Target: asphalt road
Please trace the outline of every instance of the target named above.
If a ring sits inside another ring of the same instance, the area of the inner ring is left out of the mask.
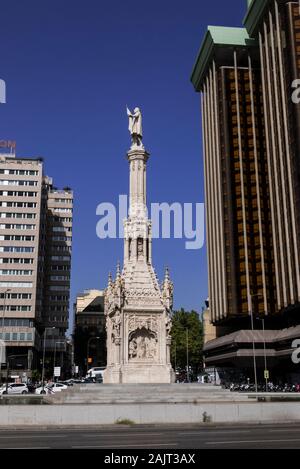
[[[91,428],[56,429],[12,430],[0,430],[0,449],[40,449],[59,448],[66,449],[70,448],[77,449],[85,448],[92,449],[113,449],[121,451],[131,449],[158,449],[162,450],[191,449],[275,449],[300,448],[300,425],[292,425],[222,426],[211,426],[207,427],[193,426],[138,426],[126,427],[122,426]]]

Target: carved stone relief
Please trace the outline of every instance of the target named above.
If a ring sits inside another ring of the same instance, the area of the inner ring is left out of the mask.
[[[152,332],[143,328],[132,333],[129,337],[129,361],[152,361],[156,359],[157,355],[157,340],[156,335]]]

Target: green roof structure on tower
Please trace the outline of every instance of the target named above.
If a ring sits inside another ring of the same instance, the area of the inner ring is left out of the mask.
[[[262,17],[264,13],[266,8],[269,4],[271,0],[248,0],[248,10],[243,22],[244,25],[248,32],[250,36],[255,36]]]
[[[214,26],[209,26],[199,51],[196,62],[193,69],[191,80],[196,91],[201,91],[201,87],[208,68],[215,53],[218,48],[239,47],[257,46],[257,42],[249,37],[247,30],[244,28],[238,28]]]

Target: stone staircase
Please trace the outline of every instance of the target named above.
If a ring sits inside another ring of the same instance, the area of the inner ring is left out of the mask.
[[[83,384],[81,385],[76,385],[66,390],[51,396],[45,396],[44,401],[50,404],[153,404],[164,403],[168,404],[185,403],[195,404],[207,402],[233,402],[248,401],[247,395],[237,393],[233,393],[217,386],[198,384],[99,384]]]

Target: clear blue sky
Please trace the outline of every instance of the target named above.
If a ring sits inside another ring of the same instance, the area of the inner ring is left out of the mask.
[[[17,140],[17,156],[45,157],[46,172],[53,177],[56,186],[71,186],[75,193],[74,232],[72,282],[72,301],[78,291],[90,288],[105,288],[109,269],[114,272],[117,260],[122,259],[123,247],[122,240],[99,240],[96,236],[96,206],[103,201],[116,202],[118,195],[128,193],[128,164],[125,158],[129,143],[125,105],[141,107],[144,115],[144,142],[151,156],[148,166],[148,202],[204,202],[200,106],[200,96],[195,93],[190,82],[190,74],[207,24],[240,26],[246,7],[246,0],[215,0],[210,2],[198,0],[105,0],[1,0],[0,54],[1,58],[0,77],[7,82],[7,105],[0,106],[1,138]],[[175,307],[193,308],[200,311],[207,294],[206,248],[198,251],[186,251],[183,240],[155,240],[154,245],[154,265],[161,280],[165,264],[169,265],[175,286]]]

